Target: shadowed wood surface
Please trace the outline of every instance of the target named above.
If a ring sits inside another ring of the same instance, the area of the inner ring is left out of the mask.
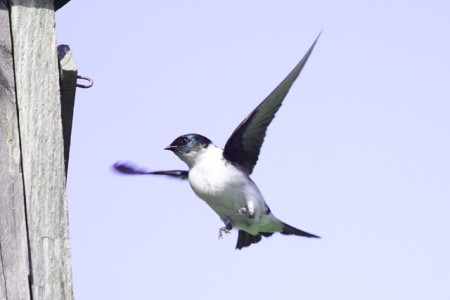
[[[64,153],[65,171],[67,177],[70,149],[72,125],[73,119],[75,96],[76,92],[77,76],[78,70],[72,54],[68,45],[60,45],[57,47],[59,64],[60,78],[61,104],[61,114],[63,131],[64,145]]]

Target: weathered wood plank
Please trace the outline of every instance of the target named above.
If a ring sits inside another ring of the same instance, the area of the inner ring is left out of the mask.
[[[59,77],[57,57],[53,0],[11,0],[11,24],[13,41],[16,87],[23,166],[24,184],[30,248],[32,283],[31,287],[33,299],[73,299],[68,230],[68,216],[65,192],[65,181],[59,85]]]
[[[0,0],[0,129],[0,299],[30,299],[28,276],[29,275],[28,252],[23,186],[23,179],[21,169],[20,143],[19,139],[17,107],[15,89],[10,26],[8,5],[6,0]]]

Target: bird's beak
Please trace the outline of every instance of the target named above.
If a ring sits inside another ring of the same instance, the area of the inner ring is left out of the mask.
[[[165,147],[164,150],[168,150],[173,151],[175,150],[176,146],[168,145],[170,146]]]

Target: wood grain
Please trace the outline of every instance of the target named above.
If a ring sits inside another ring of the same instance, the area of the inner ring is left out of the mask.
[[[28,249],[23,187],[23,180],[21,168],[21,161],[17,106],[15,89],[9,12],[6,0],[0,0],[0,120],[0,299],[30,299],[28,276],[29,272]]]
[[[59,75],[56,48],[56,38],[53,1],[49,0],[11,0],[11,25],[13,41],[16,86],[23,171],[23,181],[24,185],[31,270],[31,290],[33,299],[73,299],[68,228],[68,217],[65,188],[64,156],[59,87]]]

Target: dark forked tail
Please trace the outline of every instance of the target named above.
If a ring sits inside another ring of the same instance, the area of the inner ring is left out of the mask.
[[[262,240],[262,236],[268,237],[272,235],[274,233],[262,232],[258,233],[257,235],[253,235],[245,231],[241,230],[239,230],[237,243],[236,248],[237,249],[242,249],[242,248],[250,246],[251,244],[255,244]]]
[[[312,238],[320,238],[320,237],[298,229],[289,225],[285,223],[283,223],[284,226],[282,232],[281,230],[281,234],[288,235],[294,235],[307,237]]]
[[[270,237],[274,232],[260,232],[256,235],[253,235],[243,230],[239,230],[237,244],[235,249],[241,249],[250,246],[251,244],[255,244],[261,241],[262,237]],[[307,237],[312,238],[319,238],[321,237],[306,232],[298,229],[287,224],[283,223],[283,228],[280,233],[284,235],[294,235]]]

